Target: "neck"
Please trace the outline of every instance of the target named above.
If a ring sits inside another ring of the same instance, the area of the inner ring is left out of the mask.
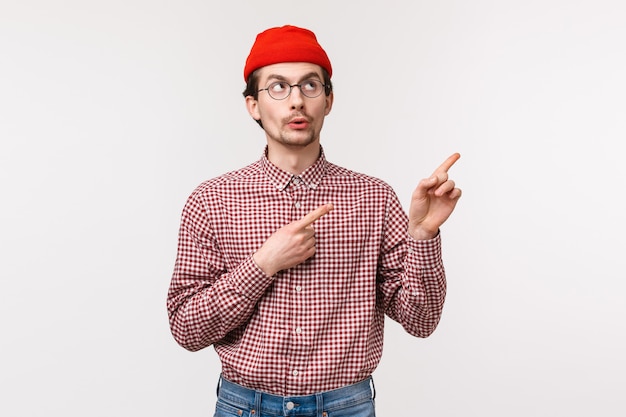
[[[292,146],[286,146],[282,144],[268,143],[268,158],[270,162],[282,170],[290,173],[296,175],[300,174],[309,167],[314,164],[319,157],[321,152],[321,147],[318,141],[304,147]]]

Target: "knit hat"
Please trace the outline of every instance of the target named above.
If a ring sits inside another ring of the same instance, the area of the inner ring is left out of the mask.
[[[287,62],[306,62],[316,64],[320,66],[326,70],[331,77],[332,73],[332,67],[329,59],[326,53],[317,41],[315,34],[310,30],[289,25],[281,26],[268,29],[258,34],[246,61],[244,69],[244,80],[246,81],[251,73],[255,70],[262,67],[273,64]]]

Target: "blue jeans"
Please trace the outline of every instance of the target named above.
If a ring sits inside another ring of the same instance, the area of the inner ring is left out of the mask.
[[[304,417],[375,417],[374,401],[375,393],[371,377],[356,384],[329,391],[303,396],[293,396],[283,397],[249,389],[221,378],[214,417],[274,417],[281,416]]]

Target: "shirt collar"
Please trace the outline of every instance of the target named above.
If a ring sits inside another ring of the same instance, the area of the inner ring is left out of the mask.
[[[284,171],[271,163],[267,157],[268,149],[266,145],[261,161],[261,164],[263,171],[270,181],[275,185],[278,190],[284,190],[296,176],[302,180],[303,184],[312,189],[317,188],[321,181],[327,169],[327,162],[324,153],[323,148],[320,147],[320,156],[311,166],[307,168],[298,176],[288,172]]]

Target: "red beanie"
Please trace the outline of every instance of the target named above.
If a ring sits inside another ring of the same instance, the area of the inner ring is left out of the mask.
[[[329,59],[326,53],[317,41],[315,34],[309,30],[289,25],[280,27],[270,28],[258,34],[247,59],[244,69],[244,80],[247,81],[250,74],[255,70],[264,66],[278,63],[289,62],[306,62],[316,64],[320,66],[326,70],[331,77],[332,73],[332,67]]]

